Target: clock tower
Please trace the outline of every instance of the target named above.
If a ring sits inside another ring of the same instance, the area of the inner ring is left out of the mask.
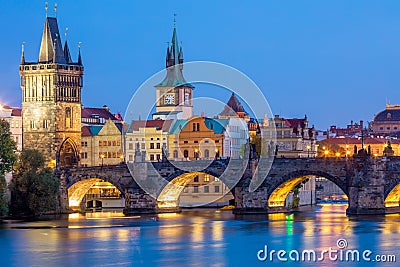
[[[176,24],[174,20],[174,29],[171,44],[168,45],[166,57],[166,76],[162,82],[155,86],[156,90],[156,113],[153,114],[153,119],[187,119],[193,116],[193,112],[192,99],[194,86],[186,82],[182,74],[183,66],[183,57],[182,44],[179,48],[176,28]]]

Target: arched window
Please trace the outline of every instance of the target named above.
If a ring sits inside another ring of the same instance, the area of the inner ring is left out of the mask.
[[[204,152],[204,154],[205,158],[209,158],[209,151],[207,148]]]
[[[175,150],[173,152],[173,158],[176,158],[174,159],[178,158],[178,152],[179,151]]]
[[[188,158],[189,155],[188,150],[184,150],[184,157],[187,158]]]
[[[67,107],[65,111],[65,127],[68,128],[72,128],[72,119],[71,108],[69,107]]]

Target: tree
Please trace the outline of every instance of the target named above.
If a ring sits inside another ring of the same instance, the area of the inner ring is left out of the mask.
[[[2,119],[0,121],[0,217],[6,215],[8,212],[8,202],[6,192],[7,184],[6,186],[5,174],[11,171],[14,164],[17,158],[15,154],[16,147],[16,143],[14,141],[11,136],[10,130],[10,126],[8,122]]]
[[[45,166],[45,157],[39,152],[35,150],[24,150],[20,155],[11,184],[11,200],[10,213],[13,215],[20,215],[37,217],[44,213],[55,211],[58,203],[57,199],[59,188],[59,180],[53,176],[52,169]]]

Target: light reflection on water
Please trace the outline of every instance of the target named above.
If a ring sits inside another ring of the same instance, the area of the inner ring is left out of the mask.
[[[191,210],[176,214],[162,214],[155,216],[142,216],[126,217],[120,212],[77,214],[71,214],[68,218],[34,222],[10,222],[0,226],[0,266],[162,266],[259,266],[274,265],[270,262],[257,262],[256,253],[266,245],[271,249],[297,250],[308,249],[320,250],[335,246],[338,238],[346,238],[350,249],[369,249],[376,253],[397,254],[400,242],[400,215],[360,217],[346,217],[345,213],[346,205],[322,205],[291,214],[273,214],[236,217],[229,212],[222,212],[214,210]],[[313,265],[315,266],[339,266],[341,263],[326,262]],[[346,263],[346,266],[355,266],[355,263]],[[303,266],[313,266],[309,263]],[[392,266],[381,264],[378,266]]]

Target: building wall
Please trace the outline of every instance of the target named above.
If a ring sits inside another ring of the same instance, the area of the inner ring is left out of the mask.
[[[168,150],[168,133],[158,129],[154,128],[141,128],[137,131],[133,131],[125,133],[125,157],[128,162],[133,162],[136,149],[138,144],[140,151],[146,151],[146,161],[157,161],[162,158],[162,147],[165,146]]]
[[[204,205],[211,206],[223,206],[229,204],[229,200],[233,199],[233,195],[231,194],[229,189],[217,178],[213,176],[206,174],[200,174],[191,181],[183,190],[179,198],[179,205],[187,207]]]
[[[224,137],[224,133],[219,134],[215,134],[213,130],[209,129],[204,122],[204,118],[200,117],[192,117],[188,122],[185,128],[184,128],[177,134],[171,134],[169,137],[169,158],[176,160],[196,160],[196,153],[197,155],[197,159],[211,159],[216,156],[222,156],[224,153],[223,145]],[[187,155],[184,154],[186,150]]]
[[[122,133],[115,124],[111,120],[107,120],[102,128],[97,135],[91,136],[82,136],[81,163],[82,166],[94,166],[111,165],[115,165],[119,164],[124,161],[123,152]]]
[[[56,153],[60,148],[62,143],[67,137],[74,141],[78,153],[79,152],[81,143],[81,97],[80,92],[82,85],[83,67],[73,66],[67,66],[55,64],[22,64],[20,69],[22,96],[23,142],[23,148],[36,149],[43,153],[49,163],[55,161],[56,157]]]

